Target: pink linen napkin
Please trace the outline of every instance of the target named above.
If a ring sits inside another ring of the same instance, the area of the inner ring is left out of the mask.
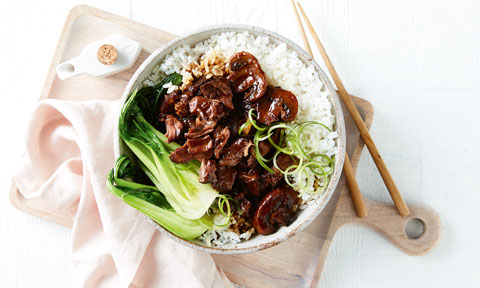
[[[27,146],[14,180],[25,198],[39,197],[53,207],[69,211],[74,217],[72,236],[72,254],[75,287],[222,287],[231,285],[222,272],[217,270],[214,262],[210,255],[181,245],[155,230],[154,226],[139,212],[124,203],[106,189],[106,176],[114,164],[113,145],[113,128],[117,120],[120,102],[100,100],[77,102],[49,99],[40,102],[31,120],[27,138]]]

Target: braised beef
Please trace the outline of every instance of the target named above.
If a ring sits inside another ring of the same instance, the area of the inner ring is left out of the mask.
[[[191,139],[187,139],[186,146],[187,144],[188,151],[192,156],[194,158],[198,160],[202,160],[211,158],[213,154],[213,141],[210,135],[206,135],[200,138]]]
[[[228,117],[226,117],[220,121],[218,123],[224,126],[229,127],[232,136],[234,136],[239,137],[238,132],[241,126],[245,123],[246,119],[243,115],[243,113],[239,113],[235,110],[234,112],[229,114]]]
[[[255,156],[253,155],[249,155],[246,162],[246,167],[248,168],[252,168],[258,165],[258,162]]]
[[[194,115],[188,115],[190,116],[180,118],[180,120],[184,125],[184,131],[188,131],[189,128],[195,126],[196,118]]]
[[[296,203],[297,195],[293,189],[284,187],[277,187],[265,195],[259,204],[253,216],[252,223],[254,227],[259,234],[266,235],[273,233],[277,225],[282,225],[287,226],[294,220],[295,214],[293,207]]]
[[[257,169],[251,169],[247,172],[243,171],[239,172],[237,178],[239,182],[240,182],[248,193],[254,195],[252,196],[257,197],[260,195],[263,188],[263,183],[260,175]]]
[[[297,198],[297,193],[286,185],[285,176],[269,161],[265,162],[275,173],[270,173],[261,166],[256,157],[255,147],[252,142],[257,131],[252,125],[245,125],[240,136],[239,129],[248,119],[248,113],[252,108],[256,110],[257,123],[269,125],[278,121],[292,121],[296,119],[298,104],[296,97],[290,92],[279,88],[268,87],[267,79],[256,58],[247,52],[238,52],[230,60],[230,69],[228,77],[196,78],[183,89],[165,95],[158,112],[160,121],[164,122],[168,142],[174,141],[183,145],[170,154],[170,159],[176,163],[186,163],[195,159],[201,161],[198,182],[203,183],[210,183],[213,188],[223,193],[227,193],[235,199],[236,205],[232,205],[245,220],[235,226],[245,232],[253,226],[260,234],[271,234],[278,225],[288,225],[294,218],[293,206]],[[268,141],[259,141],[258,152],[264,158],[271,159],[277,149]],[[278,166],[282,171],[299,161],[286,154],[279,154],[276,160]],[[281,129],[276,129],[271,138],[279,146],[286,145],[280,142]]]
[[[231,110],[235,109],[232,101],[233,95],[230,85],[229,81],[225,78],[217,77],[207,82],[200,86],[200,91],[203,96],[208,98],[220,100],[227,109]]]
[[[285,177],[283,173],[282,173],[276,168],[272,166],[271,168],[274,172],[273,174],[267,171],[264,172],[261,176],[264,185],[263,188],[265,189],[275,187],[280,184]],[[280,153],[277,157],[276,161],[278,166],[282,171],[286,171],[288,168],[297,163],[292,156],[282,153]]]
[[[188,151],[187,145],[186,144],[182,146],[173,151],[170,155],[170,158],[172,162],[177,163],[186,163],[194,159],[193,157]]]
[[[261,141],[258,146],[259,152],[261,156],[265,156],[266,155],[270,152],[273,147],[268,141]]]
[[[247,52],[238,52],[231,57],[230,62],[230,68],[232,72],[228,77],[228,80],[232,81],[234,90],[237,93],[245,92],[244,97],[245,101],[253,102],[259,100],[266,92],[268,84],[266,77],[257,60],[253,55]]]
[[[179,116],[184,118],[189,116],[189,105],[188,98],[186,95],[182,95],[179,100],[174,106],[175,113]]]
[[[241,213],[247,216],[249,216],[250,215],[252,204],[250,200],[246,197],[246,193],[247,192],[244,191],[234,194],[234,198],[237,202],[240,207]]]
[[[217,165],[216,174],[216,180],[212,182],[212,187],[220,191],[221,192],[227,192],[231,190],[235,180],[237,174],[237,170],[233,167],[229,167],[222,165]]]
[[[168,143],[179,140],[183,137],[183,133],[184,125],[178,118],[172,115],[168,114],[166,117],[165,124],[166,128],[166,132],[165,136],[167,137],[167,141]]]
[[[289,91],[278,88],[268,87],[266,94],[257,103],[256,101],[257,119],[258,121],[267,125],[270,125],[274,122],[282,120],[287,122],[295,120],[297,115],[298,109],[298,102],[296,96]]]
[[[202,183],[210,183],[216,180],[216,173],[215,175],[216,169],[216,165],[214,160],[209,160],[203,159],[199,170],[199,182]]]
[[[249,148],[249,153],[247,157],[242,158],[240,162],[237,167],[242,171],[247,171],[258,166],[259,164],[257,159],[255,155],[255,148],[252,144]]]
[[[184,94],[188,96],[189,98],[194,96],[198,95],[199,90],[200,86],[208,80],[205,76],[202,76],[193,80],[184,90]]]
[[[189,112],[194,115],[197,115],[205,119],[211,120],[216,122],[226,116],[228,113],[224,106],[220,100],[212,99],[200,96],[194,96],[189,102]]]
[[[298,163],[294,157],[290,155],[282,153],[280,153],[277,158],[276,161],[277,165],[280,169],[284,171],[288,169],[291,166],[297,163]]]
[[[203,118],[199,115],[195,120],[195,121],[191,123],[190,127],[185,135],[185,137],[191,139],[200,137],[208,134],[214,131],[216,124],[216,122],[207,120]]]
[[[166,114],[173,113],[175,112],[174,107],[175,105],[178,101],[180,97],[180,92],[181,91],[177,90],[176,91],[166,94],[160,106],[159,112],[162,114]]]
[[[274,187],[278,185],[284,178],[284,174],[280,173],[280,171],[279,171],[274,168],[273,167],[273,171],[276,172],[273,174],[267,171],[263,172],[263,173],[261,176],[262,180],[264,184],[264,188]]]
[[[223,154],[221,159],[219,163],[226,166],[234,166],[238,165],[243,157],[247,157],[249,153],[248,150],[251,145],[253,145],[251,141],[245,138],[238,138],[229,146],[223,149]]]
[[[217,126],[217,127],[213,135],[214,141],[214,154],[215,158],[219,159],[222,152],[230,136],[230,131],[228,127]]]

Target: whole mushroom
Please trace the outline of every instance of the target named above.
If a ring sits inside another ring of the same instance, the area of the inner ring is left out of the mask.
[[[295,95],[289,91],[278,88],[268,87],[266,94],[259,101],[254,103],[258,114],[257,117],[258,121],[267,125],[271,125],[271,123],[282,120],[287,122],[295,120],[297,116],[298,110],[298,101]]]
[[[293,189],[284,187],[277,187],[265,195],[259,204],[254,214],[252,224],[258,233],[264,235],[268,235],[274,232],[277,225],[282,225],[287,226],[294,220],[295,214],[293,207],[296,202],[296,193]]]
[[[233,55],[230,60],[230,70],[233,72],[228,76],[228,80],[232,81],[234,90],[237,93],[246,92],[244,96],[244,100],[250,102],[254,102],[258,100],[266,93],[268,85],[266,77],[257,60],[252,54],[242,51]]]

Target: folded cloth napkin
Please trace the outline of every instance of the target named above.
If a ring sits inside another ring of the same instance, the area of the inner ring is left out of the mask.
[[[48,99],[40,102],[34,114],[29,127],[26,149],[14,178],[18,188],[25,198],[40,198],[52,207],[69,211],[74,219],[72,235],[72,254],[75,287],[222,287],[231,285],[222,272],[217,270],[214,262],[209,254],[189,248],[177,243],[160,233],[156,232],[155,227],[138,211],[125,204],[106,189],[106,176],[114,164],[113,145],[113,128],[117,120],[120,102],[99,100],[78,102]]]

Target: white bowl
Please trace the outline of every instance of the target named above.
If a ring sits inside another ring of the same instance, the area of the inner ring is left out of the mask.
[[[333,174],[327,188],[322,196],[312,205],[298,212],[296,220],[287,227],[282,227],[272,234],[266,236],[256,235],[250,239],[236,244],[230,244],[220,247],[209,247],[200,241],[191,241],[180,238],[171,233],[156,223],[158,230],[164,233],[174,240],[187,246],[210,253],[225,254],[242,254],[256,251],[271,247],[285,240],[306,228],[320,213],[324,208],[334,192],[342,171],[345,152],[345,130],[342,109],[336,92],[328,78],[318,64],[301,48],[291,41],[274,32],[262,28],[245,25],[233,25],[229,24],[211,26],[197,30],[193,32],[175,39],[162,48],[155,51],[146,59],[131,78],[123,93],[121,103],[125,102],[130,94],[136,89],[140,89],[144,80],[152,73],[152,69],[177,47],[185,44],[194,45],[199,42],[207,39],[213,35],[224,32],[248,32],[256,35],[267,36],[275,43],[284,43],[299,55],[300,59],[309,65],[313,65],[321,79],[326,84],[326,88],[330,91],[330,98],[336,119],[335,128],[339,135],[337,142],[338,153],[335,158]],[[114,123],[115,127],[114,136],[114,148],[116,157],[122,154],[131,153],[118,135],[118,123]]]

